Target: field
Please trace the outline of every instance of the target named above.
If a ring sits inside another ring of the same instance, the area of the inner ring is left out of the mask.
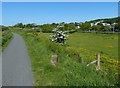
[[[51,33],[39,33],[41,32],[33,33],[24,33],[22,32],[18,34],[21,34],[25,40],[32,62],[32,68],[34,73],[35,81],[35,86],[114,86],[118,85],[118,79],[117,81],[118,73],[118,67],[119,69],[118,62],[118,35],[116,34],[106,34],[86,33],[77,33],[69,34],[68,40],[67,41],[67,45],[69,45],[65,47],[51,42],[49,40],[49,35],[51,35]],[[101,57],[101,70],[97,71],[96,72],[95,65],[94,63],[93,65],[86,67],[87,63],[89,63],[94,60],[96,60],[96,54],[98,54],[99,53]],[[56,54],[58,55],[58,63],[57,67],[52,66],[50,61],[51,59],[51,55],[53,55]],[[78,51],[80,55],[83,59],[83,63],[77,59],[75,59],[75,55],[73,53],[76,51]],[[65,50],[67,49],[68,51],[66,52]],[[37,33],[37,37],[36,35]]]
[[[75,33],[71,34],[67,34],[69,35],[67,42],[65,42],[69,45],[67,47],[72,49],[77,50],[79,51],[81,56],[83,57],[85,61],[83,61],[88,63],[96,59],[96,57],[95,59],[96,54],[100,54],[101,56],[101,61],[103,61],[102,65],[104,66],[102,67],[106,67],[104,65],[108,64],[107,65],[107,67],[110,68],[113,66],[118,67],[116,66],[118,63],[118,34],[102,34],[98,33],[100,34],[92,33]],[[42,36],[43,36],[49,39],[49,36],[53,34],[51,33],[37,33],[40,34]]]
[[[84,61],[88,62],[92,61],[96,59],[95,56],[96,54],[100,54],[101,56],[101,61],[103,61],[103,63],[101,63],[101,69],[104,69],[104,66],[106,70],[109,69],[114,70],[112,69],[116,70],[117,73],[117,67],[116,69],[118,62],[118,34],[104,34],[88,33],[73,33],[75,34],[70,34],[70,36],[67,42],[69,44],[70,48],[74,47],[75,48],[79,50],[80,50],[82,57],[86,60]],[[73,41],[74,39],[74,43]]]

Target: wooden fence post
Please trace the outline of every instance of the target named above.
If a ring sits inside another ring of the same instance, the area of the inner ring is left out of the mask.
[[[58,62],[58,56],[56,55],[52,55],[51,58],[51,62],[53,66],[56,66]]]
[[[96,66],[97,64],[96,69],[96,70],[100,70],[100,54],[97,54],[96,57],[97,57],[97,61]]]

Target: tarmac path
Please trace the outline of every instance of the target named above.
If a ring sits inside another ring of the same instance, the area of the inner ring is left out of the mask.
[[[31,70],[31,63],[26,47],[25,43],[21,36],[15,33],[13,33],[14,37],[7,47],[5,49],[2,54],[2,86],[33,86],[33,80],[34,82],[33,74]]]

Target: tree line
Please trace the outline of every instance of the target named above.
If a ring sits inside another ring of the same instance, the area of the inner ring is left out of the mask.
[[[120,22],[120,17],[116,17],[116,18],[105,19],[100,19],[89,21],[87,21],[83,23],[76,22],[72,23],[66,23],[64,22],[60,23],[56,23],[48,24],[38,25],[34,23],[28,24],[18,23],[13,26],[9,26],[12,27],[19,28],[25,30],[23,29],[29,28],[27,29],[32,29],[39,32],[39,31],[48,33],[52,32],[53,28],[54,29],[60,24],[64,25],[64,27],[60,30],[65,31],[71,31],[69,32],[74,31],[74,32],[77,31],[103,31],[103,32],[107,31],[111,31],[115,30],[113,31],[118,32],[120,31],[120,24],[119,20]],[[91,26],[91,23],[95,23],[99,21],[102,21],[103,20],[103,22],[101,22],[96,25]],[[113,26],[103,25],[103,23],[106,23],[112,25],[113,23],[117,23]],[[9,28],[6,28],[4,25],[2,29],[4,30],[7,29]]]

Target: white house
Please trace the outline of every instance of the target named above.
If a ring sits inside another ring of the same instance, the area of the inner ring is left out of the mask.
[[[98,25],[98,23],[101,23],[104,25],[102,26],[107,26],[111,27],[115,25],[116,24],[118,23],[108,24],[110,23],[102,23],[104,21],[102,20],[103,21],[99,21],[95,23],[90,23],[91,27],[95,25]]]
[[[114,23],[111,25],[116,25],[118,23]]]
[[[96,26],[98,23],[102,23],[104,21],[102,20],[95,23]]]
[[[80,26],[76,26],[76,29],[82,28]]]
[[[98,23],[102,23],[104,21],[102,20],[100,21],[99,21],[95,23],[90,23],[91,27],[98,24]]]
[[[102,23],[104,27],[105,26],[112,26],[108,23]]]
[[[94,23],[90,23],[91,27],[95,25]]]

